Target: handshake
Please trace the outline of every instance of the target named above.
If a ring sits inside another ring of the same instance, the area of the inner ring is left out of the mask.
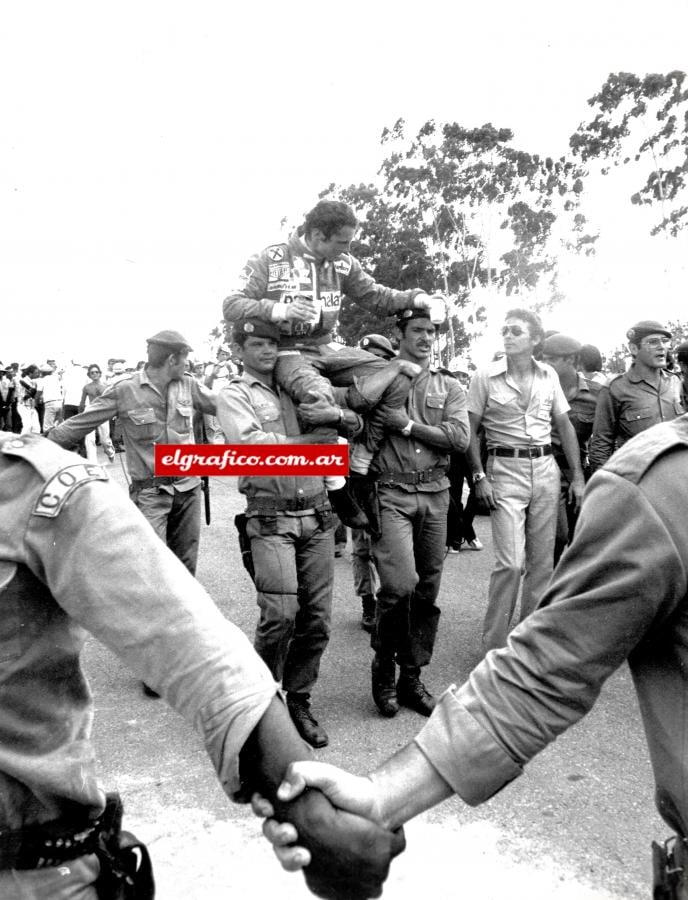
[[[402,827],[392,831],[382,823],[375,799],[373,780],[355,776],[323,763],[305,761],[291,764],[272,802],[257,793],[252,796],[252,807],[255,814],[266,819],[263,830],[283,867],[289,871],[303,870],[307,885],[316,896],[333,900],[364,900],[380,896],[392,859],[406,848]]]

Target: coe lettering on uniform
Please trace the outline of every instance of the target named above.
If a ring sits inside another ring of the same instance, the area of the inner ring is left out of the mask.
[[[348,447],[344,445],[316,444],[308,445],[275,444],[172,445],[157,444],[155,448],[155,476],[162,476],[289,476],[348,475]]]
[[[58,515],[69,497],[79,485],[95,480],[107,481],[109,477],[103,468],[95,464],[84,463],[69,466],[61,470],[45,484],[41,493],[37,500],[33,510],[34,515],[53,518]]]

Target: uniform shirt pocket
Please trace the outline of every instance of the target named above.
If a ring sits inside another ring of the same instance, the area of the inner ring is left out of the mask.
[[[426,408],[426,417],[429,424],[434,425],[439,424],[442,420],[443,413],[447,395],[446,393],[427,393],[425,402]]]
[[[193,409],[191,405],[181,403],[177,403],[175,408],[176,412],[176,420],[173,426],[175,431],[180,435],[186,435],[190,433],[192,425]]]
[[[271,403],[264,403],[254,405],[255,412],[259,422],[262,424],[270,422],[276,422],[279,418],[279,411],[275,405]]]
[[[640,433],[650,427],[656,420],[656,413],[654,408],[650,406],[634,406],[624,410],[621,415],[621,421],[626,432],[630,435],[635,435]]]
[[[157,437],[161,430],[161,426],[157,419],[154,408],[139,408],[137,409],[129,410],[127,414],[130,420],[135,427],[134,430],[135,437],[141,439],[153,438]]]

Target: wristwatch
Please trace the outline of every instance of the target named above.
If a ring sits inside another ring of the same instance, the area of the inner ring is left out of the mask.
[[[474,485],[478,483],[483,480],[486,476],[483,471],[479,471],[472,474],[472,481]]]

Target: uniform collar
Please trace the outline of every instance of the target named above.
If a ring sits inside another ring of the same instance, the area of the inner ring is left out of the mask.
[[[246,372],[243,372],[239,378],[249,386],[258,386],[263,389],[267,390],[279,396],[281,391],[277,385],[271,386],[266,384],[257,377]]]

